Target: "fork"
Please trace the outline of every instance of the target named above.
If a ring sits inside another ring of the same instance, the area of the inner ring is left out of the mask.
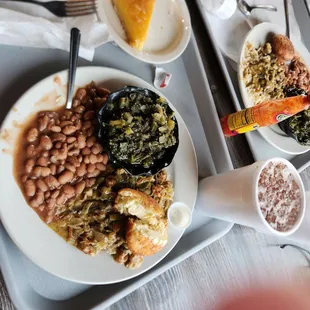
[[[4,0],[6,1],[19,2],[35,4],[42,6],[58,17],[74,17],[92,14],[96,13],[97,5],[97,0],[85,0],[63,1],[55,1],[43,2],[32,0]]]

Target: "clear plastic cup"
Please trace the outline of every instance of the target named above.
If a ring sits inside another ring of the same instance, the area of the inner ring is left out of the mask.
[[[304,217],[306,205],[305,191],[303,183],[297,171],[293,165],[285,159],[279,158],[273,158],[266,161],[260,161],[248,166],[217,175],[206,178],[200,181],[196,208],[208,216],[247,226],[252,227],[261,232],[269,234],[271,233],[280,236],[287,236],[293,234],[299,227]],[[301,208],[297,219],[293,226],[288,231],[280,231],[273,229],[265,219],[261,211],[258,199],[258,183],[259,177],[262,171],[270,162],[280,162],[284,164],[289,168],[301,190]]]
[[[229,19],[235,12],[237,8],[237,0],[200,0],[205,11],[214,15],[221,19]]]

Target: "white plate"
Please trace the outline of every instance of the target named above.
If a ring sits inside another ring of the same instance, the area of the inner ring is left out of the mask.
[[[169,238],[167,245],[161,252],[146,258],[141,268],[134,270],[127,269],[122,265],[117,264],[109,254],[101,253],[95,257],[89,256],[67,243],[44,223],[35,212],[27,205],[21,192],[13,176],[13,165],[12,148],[20,127],[30,113],[45,109],[52,109],[56,107],[55,99],[62,90],[67,81],[67,71],[62,71],[46,78],[28,90],[16,103],[7,116],[2,125],[0,144],[0,195],[1,199],[0,212],[1,220],[11,238],[23,252],[27,256],[39,266],[53,274],[72,281],[93,284],[105,284],[119,282],[136,276],[146,271],[163,259],[172,249],[184,233],[169,226],[168,232]],[[171,166],[167,169],[174,185],[175,193],[175,201],[182,201],[193,210],[196,198],[198,182],[198,174],[195,150],[189,133],[183,120],[176,110],[176,115],[179,126],[179,147]],[[77,69],[76,86],[84,86],[93,80],[98,84],[102,84],[109,89],[114,90],[130,85],[145,87],[157,92],[153,87],[141,79],[125,72],[103,67],[83,67]]]
[[[242,78],[242,64],[244,59],[246,44],[249,42],[256,48],[264,44],[269,41],[272,34],[281,34],[285,35],[285,29],[277,25],[270,23],[261,23],[253,28],[246,37],[242,48],[240,57],[238,77],[241,94],[245,107],[249,107],[253,106],[253,102],[249,96]],[[278,149],[289,154],[301,154],[310,150],[310,147],[301,145],[294,139],[286,135],[276,124],[270,127],[265,127],[257,129],[260,134],[262,135],[265,140]],[[291,40],[297,53],[302,57],[308,67],[310,67],[310,53],[297,37],[291,36]]]
[[[121,23],[114,9],[112,0],[103,0],[98,2],[98,14],[100,19],[107,24],[110,33],[117,45],[129,54],[138,59],[145,62],[159,64],[171,62],[182,54],[186,47],[189,41],[191,32],[191,24],[189,12],[186,4],[184,0],[156,0],[153,13],[149,27],[147,38],[142,51],[133,48],[126,42],[126,36]]]

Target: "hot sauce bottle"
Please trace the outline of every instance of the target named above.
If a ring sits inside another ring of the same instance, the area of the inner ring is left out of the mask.
[[[223,132],[225,136],[233,136],[254,130],[260,127],[269,126],[280,122],[310,107],[310,95],[299,95],[301,96],[290,97],[281,99],[266,101],[249,108],[237,112],[223,117],[220,119]]]

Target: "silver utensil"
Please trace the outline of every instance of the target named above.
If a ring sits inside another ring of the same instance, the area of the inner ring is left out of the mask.
[[[20,2],[25,3],[36,4],[42,6],[58,17],[73,17],[92,14],[96,13],[97,5],[96,0],[87,0],[65,1],[54,1],[44,2],[32,0],[0,0],[3,1]]]
[[[289,9],[288,0],[284,0],[285,17],[286,25],[286,35],[289,39],[290,37],[290,28],[289,13]]]
[[[271,5],[255,5],[251,6],[244,0],[239,0],[238,3],[238,7],[241,12],[246,16],[250,16],[251,15],[251,11],[255,9],[264,9],[269,11],[273,11],[276,12],[277,10],[277,8],[275,6]]]
[[[81,34],[79,30],[80,29],[74,28],[71,29],[70,44],[69,66],[68,82],[67,97],[66,105],[66,109],[71,109],[72,105],[72,102],[74,87],[76,72],[77,64]]]

